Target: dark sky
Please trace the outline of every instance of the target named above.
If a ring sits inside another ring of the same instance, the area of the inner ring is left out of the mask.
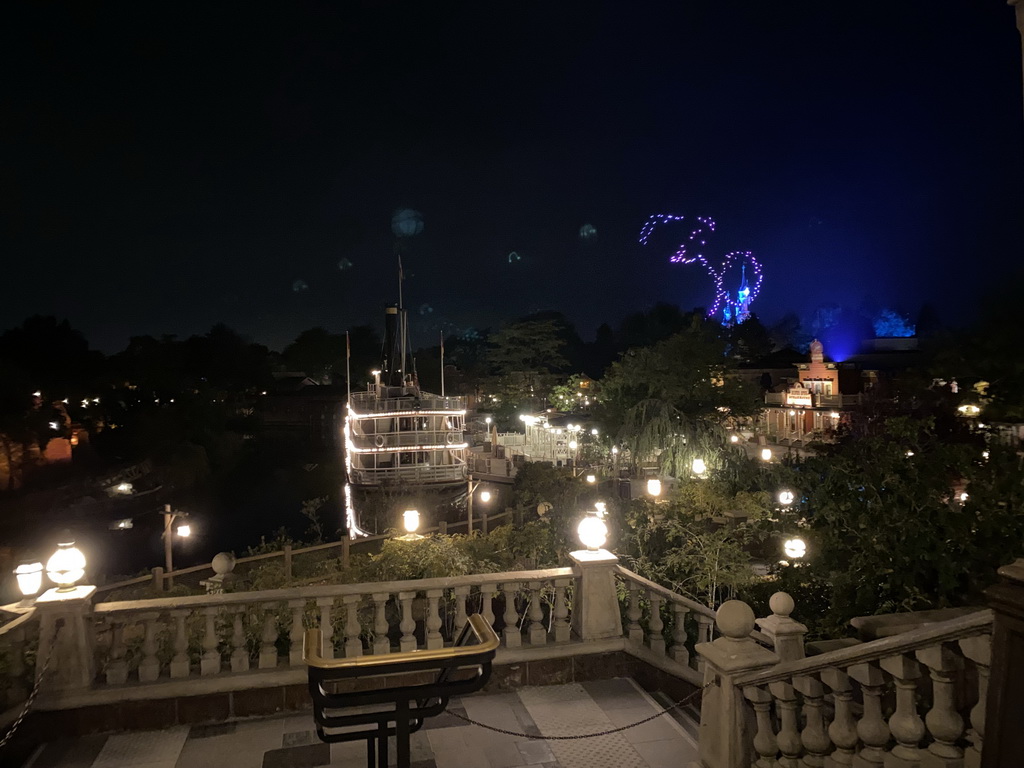
[[[752,249],[767,275],[756,309],[767,320],[827,303],[888,305],[910,312],[929,300],[954,321],[1016,268],[1024,243],[1024,179],[1020,44],[1011,9],[1002,0],[702,1],[659,3],[402,3],[348,0],[334,3],[26,3],[5,11],[0,129],[3,272],[0,276],[0,329],[38,312],[66,317],[103,350],[121,349],[132,334],[201,333],[218,321],[276,349],[314,324],[335,330],[380,319],[382,305],[397,298],[391,212],[404,205],[423,212],[424,231],[404,244],[407,300],[421,342],[442,329],[486,328],[536,309],[562,309],[588,338],[597,324],[664,299],[688,307],[711,302],[712,283],[697,267],[668,265],[671,233],[645,249],[635,239],[649,213],[714,216],[720,226],[710,253]],[[587,222],[598,232],[590,242],[578,237]]]

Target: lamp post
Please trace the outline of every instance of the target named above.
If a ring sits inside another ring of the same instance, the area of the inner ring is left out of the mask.
[[[467,535],[473,532],[473,503],[475,491],[483,481],[479,480],[474,481],[472,475],[469,475],[467,482]],[[482,491],[480,501],[486,504],[491,500],[491,495],[489,491]],[[488,532],[485,529],[484,533]]]
[[[172,511],[170,504],[165,504],[163,513],[164,519],[164,530],[163,535],[164,543],[166,576],[171,578],[173,571],[172,536],[172,528],[173,522],[177,517],[186,518],[188,513],[177,511]],[[181,523],[177,529],[177,534],[183,538],[188,538],[191,534],[191,527],[186,523]]]

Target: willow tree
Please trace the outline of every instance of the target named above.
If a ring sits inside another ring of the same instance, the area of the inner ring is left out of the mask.
[[[608,429],[629,452],[634,464],[657,460],[664,470],[676,475],[688,472],[693,459],[702,458],[710,469],[720,468],[728,457],[726,433],[737,421],[755,415],[761,407],[757,392],[734,375],[728,352],[729,342],[722,326],[694,314],[686,329],[652,346],[628,351],[620,360],[612,365],[602,381],[602,412]]]

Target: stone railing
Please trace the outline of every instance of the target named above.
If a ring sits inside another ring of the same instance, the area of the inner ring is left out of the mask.
[[[107,684],[123,684],[132,676],[140,682],[153,682],[165,673],[172,679],[243,671],[301,665],[301,640],[306,626],[317,626],[324,635],[324,656],[354,656],[441,647],[459,634],[469,613],[480,612],[501,634],[506,648],[568,641],[569,613],[566,592],[574,582],[572,569],[564,568],[423,580],[312,587],[97,604],[94,608],[102,678]],[[139,650],[129,655],[129,645],[135,640]]]
[[[850,766],[872,767],[939,766],[978,768],[981,763],[991,651],[993,611],[981,610],[948,621],[933,623],[901,634],[804,658],[802,638],[806,628],[789,618],[793,602],[782,592],[773,597],[774,616],[756,622],[775,637],[775,653],[756,644],[749,635],[755,624],[753,612],[743,603],[732,601],[719,608],[717,623],[724,637],[696,648],[705,663],[705,684],[712,685],[705,694],[701,717],[700,757],[703,768],[801,766],[836,768]]]
[[[692,599],[674,592],[621,566],[616,566],[616,575],[619,582],[620,599],[625,598],[624,635],[630,644],[632,652],[649,662],[696,684],[702,680],[700,659],[690,652],[697,644],[709,642],[714,638],[716,611]],[[772,637],[755,630],[750,635],[757,642],[772,648]],[[675,663],[666,668],[665,659]]]

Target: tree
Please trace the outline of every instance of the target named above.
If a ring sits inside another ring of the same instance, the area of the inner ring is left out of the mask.
[[[958,438],[955,433],[937,431],[935,419],[889,416],[858,434],[845,434],[835,446],[823,446],[818,454],[794,466],[794,476],[807,502],[809,554],[799,577],[807,586],[827,593],[827,613],[820,618],[825,628],[840,632],[850,618],[857,615],[962,605],[980,599],[981,590],[994,580],[997,568],[1024,553],[1024,465],[1014,449],[998,445],[988,446],[988,459],[983,456],[984,446],[977,435]]]
[[[563,354],[566,344],[563,325],[555,319],[527,319],[507,325],[490,337],[488,359],[493,376],[490,383],[491,390],[498,398],[499,407],[495,409],[501,419],[511,418],[520,408],[535,409],[545,402],[555,378],[554,374],[569,364]]]
[[[334,376],[344,377],[346,369],[346,341],[344,335],[330,333],[321,326],[302,331],[297,338],[282,351],[283,358],[291,370],[304,372],[309,377],[322,384],[330,383]]]
[[[630,350],[611,367],[602,381],[601,414],[608,430],[630,449],[634,461],[644,461],[657,455],[668,470],[678,474],[696,457],[714,462],[723,450],[723,428],[734,420],[755,415],[761,407],[756,392],[738,378],[730,376],[731,364],[726,354],[727,339],[721,326],[694,313],[687,329],[651,347]]]

